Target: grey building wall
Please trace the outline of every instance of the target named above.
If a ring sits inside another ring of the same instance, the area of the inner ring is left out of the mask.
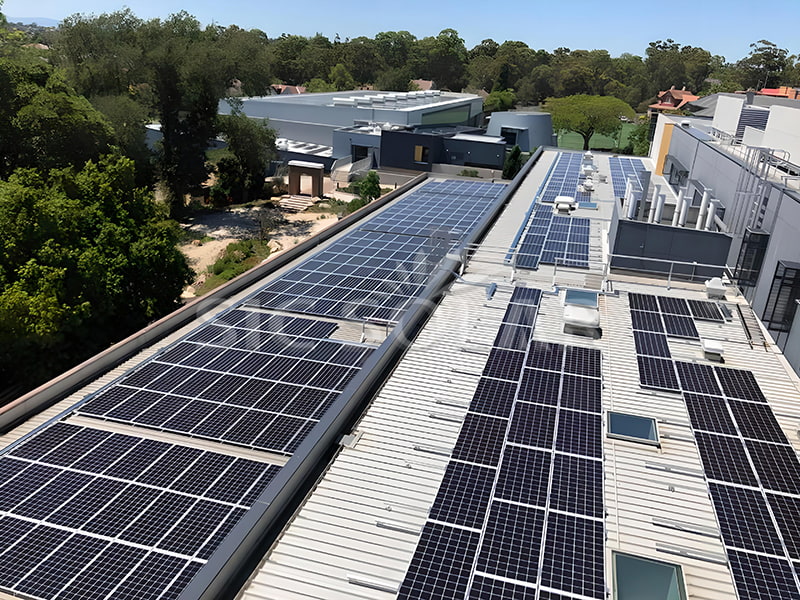
[[[553,145],[553,130],[551,114],[547,113],[501,112],[494,112],[491,116],[487,130],[487,134],[493,136],[503,136],[504,130],[516,132],[516,142],[522,150],[526,152],[538,147]]]
[[[381,135],[377,135],[344,129],[340,129],[333,132],[333,157],[338,158],[349,156],[353,157],[353,146],[361,146],[371,148],[374,154],[379,160],[380,156]]]
[[[384,131],[381,136],[381,166],[422,171],[431,171],[431,164],[441,162],[444,155],[443,139],[441,136],[402,131]],[[417,145],[427,149],[427,158],[423,161],[415,161],[415,153]]]
[[[443,138],[443,156],[439,162],[457,165],[502,169],[505,158],[505,145],[490,141],[484,142],[469,140],[462,140],[450,138]]]

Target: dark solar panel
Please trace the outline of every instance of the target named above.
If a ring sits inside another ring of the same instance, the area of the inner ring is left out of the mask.
[[[494,380],[483,377],[479,381],[478,385],[469,408],[470,412],[506,418],[510,416],[517,388],[516,382]]]
[[[684,391],[702,394],[720,396],[721,391],[714,375],[714,368],[708,365],[680,361],[676,361],[675,364],[681,385]]]
[[[692,427],[696,430],[733,435],[738,435],[736,427],[728,409],[728,402],[722,398],[685,393],[684,398]]]
[[[656,333],[645,331],[633,330],[636,351],[638,355],[669,358],[671,355],[666,335],[660,333]]]
[[[604,580],[604,555],[605,547],[602,521],[576,516],[550,512],[548,516],[546,538],[543,549],[544,558],[542,572],[541,585],[599,600],[605,599],[606,588]]]
[[[786,445],[780,445],[756,441],[746,440],[745,444],[752,460],[762,486],[769,490],[794,494],[800,494],[800,462],[792,446]]]
[[[637,356],[637,360],[641,386],[643,387],[668,391],[680,391],[680,388],[672,360],[656,358]]]
[[[398,598],[408,600],[439,600],[443,598],[451,598],[464,597],[467,591],[470,574],[477,550],[480,535],[476,532],[440,524],[428,522],[424,527],[420,541],[398,593]]]
[[[694,432],[701,459],[704,465],[706,476],[711,479],[723,482],[736,483],[757,487],[758,483],[754,472],[749,462],[742,440],[738,438],[700,432]]]
[[[790,496],[767,493],[767,497],[777,524],[779,531],[788,551],[790,557],[796,560],[800,559],[800,498],[794,496]]]
[[[546,505],[552,453],[544,451],[507,445],[498,475],[495,493],[496,497],[524,504],[543,507]]]
[[[555,406],[559,400],[561,380],[562,375],[558,372],[525,368],[520,382],[518,398],[524,401]]]
[[[602,387],[600,379],[582,377],[574,375],[564,374],[562,383],[560,407],[584,411],[599,414],[602,409]]]
[[[491,494],[496,472],[495,469],[452,461],[448,464],[445,474],[430,512],[429,518],[437,521],[441,521],[472,528],[481,528],[483,523]]]
[[[664,333],[665,329],[661,317],[660,313],[636,310],[631,310],[632,328],[636,330],[658,333]]]
[[[653,312],[660,312],[657,296],[630,292],[632,293],[628,293],[629,304],[631,309],[648,311]]]
[[[712,482],[708,485],[715,508],[723,540],[727,546],[771,554],[783,555],[783,548],[772,520],[766,500],[761,491],[716,484]]]
[[[541,290],[535,288],[515,287],[510,300],[510,303],[516,303],[534,306],[538,306],[541,300],[542,293]]]
[[[697,320],[701,320],[717,322],[724,322],[724,319],[716,303],[712,302],[696,300],[687,300],[689,309],[692,316]]]
[[[499,461],[505,431],[509,421],[505,419],[467,413],[457,441],[452,453],[452,459],[492,466],[496,466]]]
[[[740,600],[774,600],[779,598],[783,600],[799,600],[800,596],[789,560],[732,550],[728,550],[728,557],[734,580]]]
[[[559,344],[539,341],[533,341],[530,346],[526,362],[526,366],[540,369],[556,371],[562,371],[563,367],[564,353],[564,346]]]
[[[681,298],[672,297],[658,296],[657,298],[660,310],[662,313],[676,315],[690,316],[690,312],[689,307],[685,299]]]
[[[511,381],[518,381],[525,360],[525,356],[524,352],[505,350],[494,348],[490,353],[482,376]]]
[[[555,450],[584,456],[602,458],[602,423],[600,415],[561,409],[559,412]]]
[[[731,398],[741,399],[759,402],[767,402],[752,372],[746,370],[718,367],[715,370],[725,395]]]
[[[728,404],[734,416],[740,432],[743,437],[757,440],[788,444],[786,436],[777,421],[770,407],[766,404],[740,401],[731,399]]]
[[[492,502],[476,566],[477,570],[488,574],[531,583],[535,583],[537,579],[541,537],[544,523],[544,510],[538,508],[526,507],[499,501]]]
[[[508,442],[546,449],[550,449],[553,445],[556,409],[553,407],[523,402],[516,402],[508,434]]]
[[[586,348],[574,346],[566,346],[565,353],[564,372],[590,377],[601,378],[601,352],[594,348]]]
[[[493,344],[497,348],[512,350],[525,351],[532,333],[532,328],[528,327],[503,324],[500,328]]]
[[[603,518],[603,470],[601,461],[556,453],[550,496],[550,509],[593,517]]]
[[[682,316],[664,313],[662,316],[664,323],[664,329],[668,336],[690,339],[699,339],[699,335],[695,326],[692,318],[687,316]]]

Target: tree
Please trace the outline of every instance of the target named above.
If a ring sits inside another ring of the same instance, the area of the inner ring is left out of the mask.
[[[411,82],[412,78],[410,69],[402,67],[388,69],[379,74],[375,82],[375,88],[379,90],[405,92],[410,91],[412,86]]]
[[[738,62],[743,72],[745,85],[749,88],[757,89],[775,87],[784,82],[784,72],[790,65],[788,51],[767,40],[760,40],[750,45],[751,51],[747,57]],[[795,81],[785,81],[789,84],[795,84]]]
[[[616,98],[604,96],[575,95],[563,98],[548,98],[544,107],[552,116],[554,129],[558,131],[573,131],[580,134],[584,140],[584,150],[588,150],[591,137],[595,133],[613,135],[621,128],[622,124],[620,117],[625,117],[631,120],[635,120],[635,114],[629,105],[623,101]]]
[[[359,183],[359,196],[366,204],[377,198],[381,195],[380,182],[379,176],[377,172],[371,169],[367,174]]]
[[[497,111],[504,111],[509,110],[513,107],[515,100],[515,96],[513,92],[509,90],[497,90],[490,93],[484,101],[484,112],[489,113]]]
[[[356,89],[356,83],[353,77],[342,63],[338,63],[333,67],[331,69],[328,78],[335,91],[346,91]]]
[[[320,93],[337,91],[334,85],[321,78],[314,78],[309,81],[303,84],[306,89],[306,92],[311,93]]]
[[[503,179],[513,179],[521,169],[522,165],[521,150],[519,146],[515,145],[508,153],[505,158],[502,175]]]
[[[220,130],[228,144],[228,150],[233,157],[221,160],[217,167],[222,179],[218,185],[227,198],[231,197],[240,202],[245,202],[260,195],[263,189],[266,172],[270,163],[277,155],[275,130],[270,127],[267,120],[251,119],[235,107],[231,115],[220,116]]]
[[[192,277],[184,257],[177,248],[178,224],[166,221],[151,194],[135,186],[134,165],[130,159],[108,156],[79,168],[55,169],[47,172],[31,169],[19,170],[5,182],[0,182],[0,226],[4,232],[0,255],[0,377],[4,382],[34,385],[75,364],[121,338],[180,306],[181,291]]]
[[[463,88],[466,81],[466,71],[467,53],[463,39],[459,37],[458,32],[452,29],[444,29],[435,38],[429,37],[422,39],[419,45],[421,52],[427,59],[423,72],[423,76],[436,82],[438,88],[459,91]]]

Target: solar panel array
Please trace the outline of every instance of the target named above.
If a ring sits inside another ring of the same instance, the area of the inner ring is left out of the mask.
[[[30,437],[0,458],[0,589],[33,598],[115,599],[176,598],[279,470],[276,466],[233,456],[70,424],[58,423]]]
[[[740,600],[765,600],[769,598],[800,598],[800,462],[750,371],[708,366],[707,372],[686,374],[682,381],[685,389],[700,388],[703,392],[685,391],[683,395],[709,487],[711,496]]]
[[[716,303],[629,293],[641,386],[682,393],[692,427],[740,600],[763,600],[775,598],[800,598],[800,461],[777,421],[751,371],[672,360],[666,338],[672,334],[660,317],[667,315],[683,318],[722,322],[723,318]]]
[[[548,175],[546,182],[538,197],[540,203],[553,203],[558,196],[568,196],[579,202],[587,202],[591,201],[590,194],[577,191],[582,178],[583,154],[571,152],[559,152]]]
[[[236,309],[199,328],[185,339],[125,376],[77,409],[80,414],[278,453],[291,454],[354,376],[373,351],[370,347],[326,339],[336,328],[336,324],[301,318],[272,315]]]
[[[517,598],[561,598],[605,598],[604,567],[601,364],[598,350],[531,341],[540,295],[538,291],[520,287],[514,292],[466,417],[418,545],[399,592],[400,599],[480,598],[484,599]]]
[[[250,306],[357,321],[367,320],[396,323],[423,289],[430,275],[448,251],[458,245],[486,214],[505,189],[507,185],[482,182],[451,181],[427,183],[395,205],[383,211],[341,239],[304,262],[248,300]]]
[[[462,239],[486,213],[486,208],[506,190],[506,184],[464,181],[436,181],[427,183],[396,206],[375,216],[359,227],[360,230],[387,233],[422,236],[440,235],[446,232],[454,239]]]
[[[641,159],[624,157],[609,157],[610,169],[615,198],[624,198],[628,179],[632,175],[642,188],[643,187],[640,172],[647,170],[644,165]]]
[[[565,265],[574,267],[589,268],[589,245],[590,219],[555,215],[550,207],[539,205],[534,207],[526,227],[525,233],[516,251],[516,267],[534,270],[540,263]]]
[[[680,368],[687,369],[695,367],[685,366],[678,367],[672,360],[667,339],[671,337],[690,339],[700,339],[695,324],[695,320],[722,322],[723,318],[718,306],[712,302],[634,293],[628,294],[641,386],[648,388],[676,392],[682,390],[676,369]]]
[[[337,324],[314,319],[270,314],[241,304],[210,320],[62,415],[24,438],[0,456],[0,591],[42,599],[134,598],[141,600],[176,598],[279,471],[274,454],[291,456],[373,352],[372,346],[331,339]],[[380,214],[377,220],[353,232],[265,288],[291,299],[289,310],[346,317],[397,320],[412,296],[418,295],[438,260],[480,221],[506,186],[480,182],[431,183]],[[302,288],[316,285],[327,290],[315,296]],[[153,439],[146,430],[165,432]],[[382,231],[405,226],[399,234]]]

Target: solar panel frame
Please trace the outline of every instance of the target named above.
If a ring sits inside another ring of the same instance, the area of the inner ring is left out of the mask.
[[[729,549],[727,553],[731,570],[740,600],[773,600],[777,598],[799,600],[800,596],[790,562],[788,560]]]
[[[501,501],[494,501],[491,505],[476,564],[476,570],[492,575],[529,583],[537,583],[540,552],[545,516],[544,510],[540,508],[523,506]]]
[[[707,478],[725,483],[734,483],[752,487],[759,487],[755,472],[748,459],[748,454],[741,438],[701,432],[695,432],[695,438]]]
[[[491,497],[497,469],[450,460],[447,466],[445,473],[429,514],[430,519],[470,528],[478,528],[482,526]]]
[[[761,491],[709,482],[710,496],[714,503],[721,534],[725,544],[729,547],[776,555],[784,555],[782,543],[772,519],[767,501]]]
[[[602,521],[573,515],[551,512],[548,515],[546,537],[543,547],[544,558],[542,568],[541,585],[598,600],[604,599],[606,590],[604,572],[605,539]]]

